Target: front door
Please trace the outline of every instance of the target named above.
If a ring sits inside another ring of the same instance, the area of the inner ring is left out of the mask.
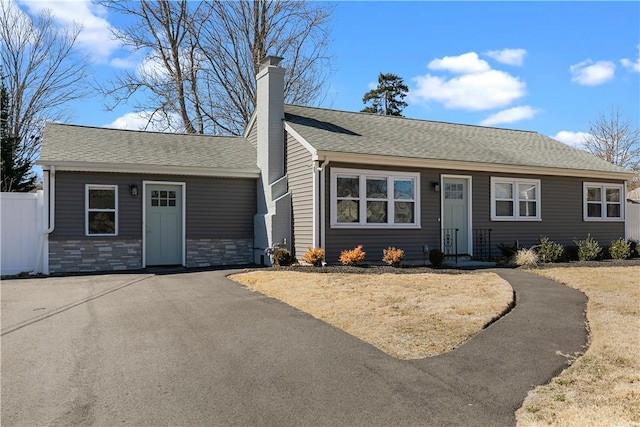
[[[442,249],[446,255],[466,254],[470,254],[468,241],[469,233],[469,211],[468,200],[469,184],[467,178],[455,178],[443,177],[443,196]]]
[[[146,184],[145,189],[145,257],[147,266],[168,265],[175,265],[182,264],[183,256],[182,209],[182,186],[165,184]]]

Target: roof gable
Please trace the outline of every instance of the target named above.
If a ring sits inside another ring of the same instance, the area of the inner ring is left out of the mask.
[[[287,105],[285,109],[285,119],[288,125],[318,152],[431,160],[494,165],[515,166],[628,174],[627,170],[597,158],[587,153],[535,132],[448,123],[360,113]]]

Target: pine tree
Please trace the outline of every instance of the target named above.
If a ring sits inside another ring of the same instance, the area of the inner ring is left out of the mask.
[[[403,101],[408,92],[408,88],[404,83],[403,79],[395,74],[389,73],[384,74],[380,73],[378,77],[378,85],[376,89],[372,89],[363,96],[363,103],[366,104],[370,102],[372,104],[360,111],[364,112],[379,114],[379,115],[402,116],[402,111],[408,104]]]
[[[10,135],[8,127],[9,109],[9,100],[7,88],[2,84],[0,91],[0,152],[1,174],[1,181],[0,190],[3,192],[29,192],[37,187],[37,177],[32,170],[32,160],[27,160],[19,161],[17,153],[20,148],[20,138]]]

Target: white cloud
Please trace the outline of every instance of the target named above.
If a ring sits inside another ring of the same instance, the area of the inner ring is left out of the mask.
[[[408,97],[411,102],[418,103],[433,101],[441,103],[448,109],[460,109],[477,111],[505,107],[526,94],[526,83],[519,78],[501,70],[492,69],[486,61],[479,58],[477,53],[471,52],[456,56],[447,56],[430,61],[428,65],[429,70],[449,72],[457,76],[441,76],[430,73],[412,78],[417,87],[410,89]]]
[[[485,54],[501,63],[507,64],[508,65],[519,66],[523,65],[524,57],[527,53],[525,49],[505,49],[501,50],[494,50],[486,52]]]
[[[571,65],[569,69],[572,75],[572,81],[582,85],[593,86],[599,85],[611,80],[614,76],[615,70],[615,64],[610,61],[599,61],[594,63],[592,60],[588,59],[577,64]]]
[[[414,100],[425,102],[431,100],[443,103],[447,109],[483,110],[503,107],[524,96],[526,92],[526,84],[518,78],[497,70],[490,70],[482,73],[462,75],[448,80],[444,78],[430,75],[420,76],[413,79],[418,86],[411,89],[409,96]]]
[[[623,66],[634,72],[640,72],[640,44],[637,46],[638,50],[638,56],[635,62],[627,58],[624,58],[620,61]]]
[[[85,51],[96,61],[103,62],[107,61],[111,54],[120,47],[119,41],[115,40],[111,32],[111,26],[105,18],[106,12],[102,6],[96,5],[89,0],[46,0],[32,1],[20,0],[19,4],[31,14],[37,14],[46,9],[51,9],[57,24],[67,26],[77,22],[83,27],[77,42],[79,47]]]
[[[103,126],[109,128],[135,130],[144,130],[162,132],[182,132],[183,130],[175,126],[176,123],[181,123],[177,114],[170,114],[171,122],[170,122],[165,118],[154,114],[150,111],[143,111],[141,112],[133,112],[127,113],[119,117],[112,122]]]
[[[428,68],[432,70],[443,70],[458,74],[464,74],[479,73],[489,71],[491,68],[486,61],[479,59],[478,54],[474,52],[470,52],[457,56],[447,56],[433,60],[428,64]]]
[[[509,109],[503,110],[491,115],[479,123],[480,125],[487,126],[504,123],[511,123],[532,118],[541,111],[528,106],[521,106],[519,107],[514,107]]]
[[[551,137],[563,143],[576,148],[583,148],[584,140],[591,134],[584,132],[560,131],[554,136]]]

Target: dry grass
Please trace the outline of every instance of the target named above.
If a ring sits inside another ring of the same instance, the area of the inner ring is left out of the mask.
[[[580,290],[588,296],[587,318],[590,329],[591,341],[588,350],[575,363],[546,385],[538,387],[530,392],[523,405],[516,413],[518,426],[640,426],[640,267],[603,267],[595,268],[582,267],[578,268],[556,268],[534,272]]]
[[[375,346],[389,355],[405,360],[422,358],[450,351],[477,333],[489,322],[505,310],[512,301],[512,287],[493,273],[462,274],[451,275],[441,274],[342,274],[338,273],[320,274],[285,271],[281,272],[258,271],[234,275],[231,278],[257,291],[291,305],[341,329]]]

